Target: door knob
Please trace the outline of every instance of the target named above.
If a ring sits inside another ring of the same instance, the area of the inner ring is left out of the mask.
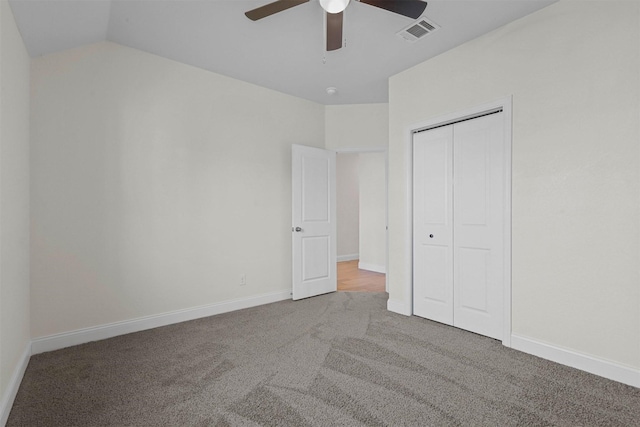
[[[429,237],[432,238],[435,236],[432,234],[430,234]]]
[[[302,228],[300,227],[295,227],[295,232],[301,232],[302,230]]]

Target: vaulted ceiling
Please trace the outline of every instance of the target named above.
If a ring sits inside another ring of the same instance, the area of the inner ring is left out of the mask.
[[[550,4],[556,0],[430,0],[423,15],[440,28],[412,44],[397,35],[399,31],[413,24],[415,20],[352,0],[345,12],[344,31],[345,46],[337,51],[326,52],[324,44],[324,12],[317,0],[306,3],[254,22],[245,17],[244,12],[266,4],[272,0],[9,0],[21,33],[30,55],[34,57],[105,40],[114,42],[323,104],[348,104],[388,102],[388,77]],[[337,93],[329,95],[326,90],[329,86],[337,88]]]

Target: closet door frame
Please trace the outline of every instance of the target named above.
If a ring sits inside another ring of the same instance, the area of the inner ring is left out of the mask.
[[[406,190],[405,195],[407,216],[405,234],[405,250],[408,255],[406,259],[405,272],[407,279],[404,291],[404,300],[406,305],[402,311],[408,315],[413,315],[413,133],[466,120],[502,110],[504,133],[504,171],[505,175],[504,210],[504,258],[503,325],[502,344],[511,348],[511,314],[512,310],[511,293],[511,269],[512,265],[511,248],[511,220],[512,156],[512,97],[510,96],[460,111],[426,120],[407,127],[404,133],[406,159],[405,157],[406,172],[405,176]]]

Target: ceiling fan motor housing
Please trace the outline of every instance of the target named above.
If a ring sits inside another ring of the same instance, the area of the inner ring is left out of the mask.
[[[339,13],[345,10],[351,0],[319,0],[320,4],[325,11],[332,14]]]

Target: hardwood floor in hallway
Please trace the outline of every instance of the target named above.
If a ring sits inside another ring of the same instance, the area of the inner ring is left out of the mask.
[[[373,292],[385,292],[386,274],[363,270],[358,268],[358,260],[337,262],[337,287],[338,291],[350,291]]]

